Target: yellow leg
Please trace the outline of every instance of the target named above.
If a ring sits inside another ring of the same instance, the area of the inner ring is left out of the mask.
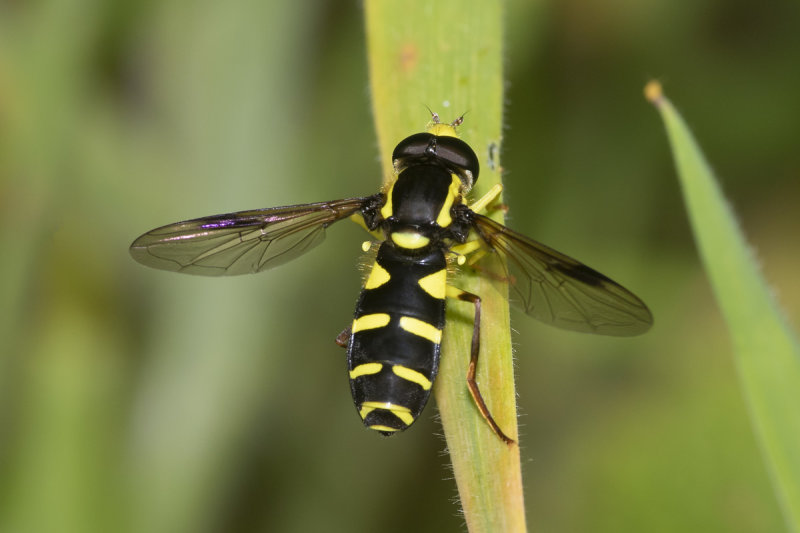
[[[454,245],[450,247],[450,251],[457,255],[465,256],[476,251],[480,249],[482,245],[480,240],[474,239],[461,244]],[[463,262],[459,261],[459,264],[463,264]]]
[[[476,212],[480,212],[485,211],[487,205],[496,199],[501,193],[503,188],[501,184],[496,184],[481,198],[472,204],[468,206],[472,211]]]
[[[452,246],[449,251],[458,257],[456,259],[458,266],[463,266],[464,264],[473,265],[487,253],[483,246],[482,240],[475,238],[464,243]],[[466,257],[473,253],[469,259]]]

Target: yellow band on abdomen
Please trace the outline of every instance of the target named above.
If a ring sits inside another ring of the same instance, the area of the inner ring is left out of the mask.
[[[362,316],[353,320],[352,333],[354,333],[365,330],[380,328],[386,326],[390,320],[390,316],[386,313],[376,313]]]
[[[436,344],[440,344],[441,340],[442,331],[430,324],[418,319],[412,317],[404,316],[399,319],[399,326],[403,329],[413,334],[427,339]]]
[[[349,372],[350,379],[355,379],[358,377],[365,375],[370,375],[379,373],[382,369],[383,365],[380,363],[367,363],[359,365]]]
[[[420,385],[425,390],[430,390],[432,386],[432,382],[423,375],[422,373],[401,365],[394,365],[392,368],[393,373],[402,378]]]

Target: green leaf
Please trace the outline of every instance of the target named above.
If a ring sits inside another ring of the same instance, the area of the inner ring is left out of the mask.
[[[464,3],[459,0],[389,2],[370,0],[365,3],[370,78],[377,130],[385,179],[392,178],[391,154],[395,145],[406,136],[421,131],[429,118],[425,106],[439,113],[443,122],[449,122],[466,112],[464,124],[459,127],[460,136],[473,147],[481,162],[480,178],[472,194],[474,201],[500,181],[499,161],[488,162],[490,147],[499,147],[501,142],[503,91],[501,46],[502,40],[502,4],[498,1]],[[448,303],[447,326],[443,341],[441,365],[435,392],[465,518],[470,531],[526,531],[518,446],[507,446],[491,430],[479,413],[468,391],[466,381],[473,324],[473,305],[461,302]],[[515,397],[507,295],[504,285],[469,272],[458,277],[458,287],[482,297],[481,350],[477,378],[481,391],[492,414],[502,429],[514,439],[517,434]]]
[[[691,223],[704,265],[730,332],[740,382],[775,491],[790,530],[800,531],[800,344],[782,314],[760,272],[758,265],[708,164],[683,120],[663,94],[658,82],[650,82],[645,89],[645,95],[661,113],[671,145]]]

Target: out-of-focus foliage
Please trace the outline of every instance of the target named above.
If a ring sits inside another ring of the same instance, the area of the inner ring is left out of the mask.
[[[682,117],[664,94],[659,83],[649,81],[644,93],[661,114],[676,164],[676,168],[694,236],[715,296],[729,331],[742,392],[779,503],[790,531],[800,530],[800,420],[795,407],[800,404],[800,343],[776,303],[771,290],[767,287],[750,250],[703,154]]]
[[[358,289],[361,234],[355,224],[330,233],[327,243],[287,268],[234,279],[205,279],[148,270],[130,260],[126,247],[135,236],[157,225],[200,215],[372,193],[382,181],[370,111],[361,15],[357,2],[161,2],[45,0],[0,3],[0,454],[0,531],[164,531],[461,531],[433,406],[409,433],[383,440],[363,429],[350,403],[343,353],[331,340],[349,322]],[[523,465],[530,522],[543,531],[781,531],[781,519],[737,388],[728,338],[695,253],[660,124],[639,94],[646,79],[660,77],[700,138],[789,317],[797,324],[800,290],[797,283],[800,174],[800,69],[800,6],[793,2],[509,2],[506,47],[508,99],[503,163],[511,226],[586,262],[641,294],[655,312],[656,327],[637,339],[606,339],[555,330],[515,315]],[[427,119],[424,103],[420,102],[420,129]],[[442,33],[459,21],[441,20]]]

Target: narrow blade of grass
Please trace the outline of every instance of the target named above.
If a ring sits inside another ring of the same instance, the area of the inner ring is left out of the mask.
[[[662,94],[660,85],[652,81],[645,89],[646,96],[658,109],[666,126],[691,223],[705,267],[731,335],[740,382],[748,405],[751,418],[779,501],[789,529],[800,532],[800,345],[777,306],[768,287],[709,166],[686,125],[669,101]]]
[[[425,105],[438,112],[446,123],[467,112],[460,130],[462,138],[473,147],[481,161],[481,174],[471,197],[478,198],[500,180],[499,161],[490,166],[487,161],[490,145],[500,146],[503,93],[501,45],[502,39],[502,11],[500,1],[466,3],[458,0],[390,2],[368,0],[365,5],[371,87],[378,135],[385,178],[391,178],[391,153],[395,145],[406,136],[421,131],[428,118]],[[518,447],[504,444],[481,417],[468,392],[466,383],[473,319],[473,305],[448,301],[447,326],[443,342],[441,364],[435,392],[465,518],[470,531],[526,531]],[[458,278],[459,287],[482,297],[482,340],[477,379],[488,406],[501,428],[513,438],[517,436],[516,411],[507,298],[504,286],[480,276],[467,273]]]

